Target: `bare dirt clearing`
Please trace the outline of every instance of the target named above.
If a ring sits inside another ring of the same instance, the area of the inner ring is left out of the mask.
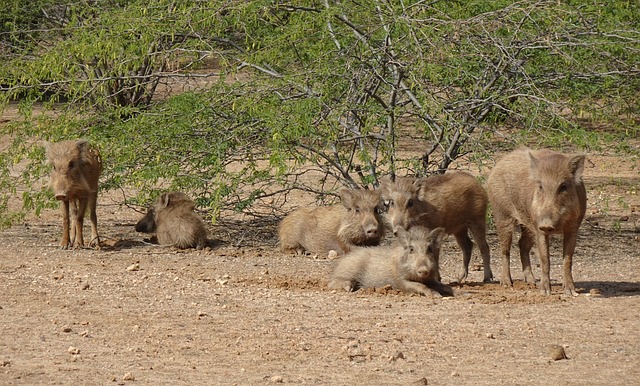
[[[556,238],[552,246],[552,296],[546,297],[522,281],[518,258],[511,259],[515,288],[507,290],[496,283],[481,284],[482,272],[477,266],[470,274],[470,283],[458,288],[464,295],[438,300],[381,289],[346,293],[325,288],[331,265],[329,260],[281,254],[276,247],[275,225],[229,222],[210,228],[211,236],[219,242],[212,250],[179,252],[146,244],[132,228],[140,215],[101,196],[98,203],[99,230],[103,238],[104,250],[59,251],[60,224],[56,210],[0,233],[0,384],[259,384],[282,383],[309,384],[569,384],[635,384],[640,377],[640,231],[637,162],[604,156],[589,156],[593,165],[585,171],[589,199],[587,220],[583,223],[574,260],[574,277],[581,296],[572,298],[561,295],[560,239]],[[461,263],[461,254],[452,237],[448,238],[442,253],[442,281],[453,282]],[[501,271],[495,232],[488,234],[494,274]],[[553,361],[548,348],[555,343],[564,347],[568,359]],[[475,247],[472,264],[479,264],[479,253]],[[532,259],[537,279],[540,273],[536,257]]]

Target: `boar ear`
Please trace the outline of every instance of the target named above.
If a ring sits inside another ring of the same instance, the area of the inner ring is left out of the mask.
[[[346,208],[349,209],[353,208],[354,204],[354,197],[353,193],[350,189],[344,188],[339,191],[339,197],[340,195],[342,205]]]
[[[52,143],[48,141],[45,141],[44,143],[45,153],[47,158],[51,158],[51,149]]]
[[[168,193],[164,193],[160,196],[160,200],[159,201],[162,208],[166,208],[169,204],[171,200],[171,195]]]
[[[398,228],[397,232],[397,237],[401,245],[406,246],[404,247],[408,246],[409,242],[409,233],[403,228]]]
[[[382,196],[387,197],[389,196],[391,185],[393,182],[391,178],[391,174],[386,176],[380,179],[380,191],[382,195]]]
[[[89,147],[89,143],[88,141],[84,139],[81,139],[76,142],[76,146],[80,153],[82,153],[88,151]]]
[[[582,177],[584,169],[585,155],[577,155],[570,158],[568,162],[569,169],[573,175],[575,183],[582,183]]]
[[[435,247],[439,249],[442,243],[445,236],[446,235],[445,230],[443,227],[439,227],[434,229],[430,232],[428,237],[433,240]]]
[[[535,157],[531,151],[529,150],[527,153],[529,158],[530,164],[531,176],[535,179],[539,178],[538,171],[539,173],[539,163],[540,163],[539,159]]]
[[[421,192],[422,189],[423,191],[426,187],[425,185],[426,179],[424,178],[417,178],[413,183],[411,186],[411,193],[419,196]]]

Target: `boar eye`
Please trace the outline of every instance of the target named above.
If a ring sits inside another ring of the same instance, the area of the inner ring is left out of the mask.
[[[432,245],[428,245],[427,249],[427,253],[431,253],[433,252],[433,248]]]
[[[567,191],[568,187],[566,182],[564,182],[559,186],[558,191],[558,193],[563,193]]]
[[[70,168],[68,169],[73,169],[75,167],[75,163],[72,159],[72,161],[69,161],[68,167]]]
[[[412,208],[414,204],[413,199],[409,199],[406,205],[406,208]]]

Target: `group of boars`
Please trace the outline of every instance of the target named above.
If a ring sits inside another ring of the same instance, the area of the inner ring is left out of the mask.
[[[332,206],[299,208],[284,217],[278,228],[280,248],[287,253],[310,253],[335,258],[328,288],[355,291],[361,288],[390,287],[397,290],[437,297],[455,295],[453,288],[442,282],[439,267],[439,255],[443,239],[448,235],[453,235],[462,252],[462,267],[457,279],[460,284],[467,279],[473,244],[470,235],[478,246],[482,257],[485,283],[494,280],[490,265],[490,249],[486,240],[486,212],[490,202],[499,241],[502,263],[500,283],[506,286],[513,286],[510,270],[510,252],[514,231],[520,227],[519,249],[524,279],[527,283],[535,283],[530,260],[531,249],[536,246],[541,268],[540,291],[548,296],[551,292],[550,279],[549,238],[552,234],[563,234],[563,291],[569,295],[577,295],[572,275],[572,260],[579,228],[586,210],[586,190],[582,179],[586,155],[566,155],[547,149],[518,148],[502,157],[488,175],[485,189],[474,176],[461,170],[420,178],[410,177],[382,178],[379,189],[340,189],[339,194],[341,202]],[[99,247],[96,210],[99,176],[102,170],[102,161],[99,151],[84,139],[47,144],[47,157],[52,167],[51,184],[56,200],[61,201],[63,224],[61,249],[84,247],[82,227],[85,211],[89,211],[91,223],[91,247]],[[205,248],[208,244],[206,227],[196,212],[194,201],[181,192],[167,192],[160,195],[135,227],[138,232],[155,233],[159,244],[182,248]],[[395,235],[386,245],[380,245],[384,239],[386,227]]]

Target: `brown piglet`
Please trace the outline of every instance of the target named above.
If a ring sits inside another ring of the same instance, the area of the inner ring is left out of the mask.
[[[135,226],[135,231],[146,233],[156,233],[159,245],[173,246],[179,249],[193,248],[202,249],[208,246],[207,230],[201,218],[194,212],[195,204],[192,200],[183,193],[179,192],[168,192],[161,195],[156,201],[155,205],[149,208],[146,214]]]
[[[453,296],[453,289],[439,281],[439,252],[445,232],[443,228],[437,228],[431,231],[424,227],[416,226],[407,231],[400,229],[395,243],[391,246],[361,247],[355,248],[337,261],[329,282],[329,289],[343,289],[350,292],[362,288],[378,288],[389,286],[397,290],[429,296]]]
[[[379,244],[384,232],[383,224],[380,217],[381,207],[381,199],[378,191],[359,189],[343,189],[339,192],[342,203],[327,207],[300,208],[287,215],[280,223],[278,231],[281,249],[286,252],[302,253],[306,251],[319,254],[326,255],[332,250],[341,255],[347,252],[355,245],[361,245],[370,246]]]
[[[406,230],[417,224],[432,229],[443,226],[446,234],[453,234],[463,253],[462,269],[457,279],[461,284],[467,278],[473,245],[468,233],[471,233],[480,250],[484,268],[484,283],[492,280],[493,276],[490,266],[490,249],[486,240],[486,214],[488,203],[487,193],[473,176],[465,172],[454,171],[439,175],[423,178],[399,177],[392,181],[388,178],[383,179],[381,185],[382,194],[389,207],[387,214],[395,234],[400,228]]]
[[[99,248],[100,242],[97,227],[97,217],[96,210],[98,190],[98,180],[103,168],[101,156],[97,148],[91,146],[87,140],[70,140],[47,144],[46,148],[48,161],[52,166],[51,179],[50,183],[56,199],[61,202],[63,222],[63,233],[59,246],[64,249],[73,248],[80,248],[84,246],[83,231],[84,213],[89,210],[91,225],[91,239],[89,245]]]
[[[530,249],[536,244],[542,271],[540,289],[543,294],[550,295],[550,278],[549,237],[553,234],[563,234],[563,289],[566,294],[577,295],[572,275],[572,261],[577,239],[578,231],[586,210],[586,191],[582,178],[585,159],[584,155],[567,156],[548,149],[536,150],[521,148],[508,154],[498,161],[487,180],[487,187],[502,254],[502,263],[501,284],[512,287],[512,280],[510,272],[510,250],[515,226],[519,225],[521,230],[519,242],[520,255],[525,281],[535,283],[530,261]]]

